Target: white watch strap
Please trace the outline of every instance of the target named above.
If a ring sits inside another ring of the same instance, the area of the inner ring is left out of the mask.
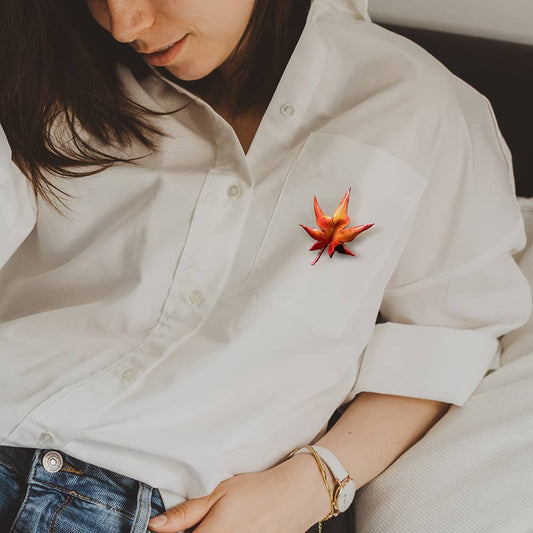
[[[322,446],[312,445],[313,447],[327,465],[336,479],[338,483],[345,479],[348,475],[348,474],[340,462],[334,454],[328,449]],[[303,447],[296,451],[295,455],[299,453],[312,453],[308,448]]]

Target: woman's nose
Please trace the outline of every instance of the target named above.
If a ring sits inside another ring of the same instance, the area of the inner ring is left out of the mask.
[[[110,32],[117,41],[128,43],[135,40],[146,31],[151,28],[154,22],[154,13],[151,7],[151,1],[141,0],[109,0],[108,4],[110,27]]]

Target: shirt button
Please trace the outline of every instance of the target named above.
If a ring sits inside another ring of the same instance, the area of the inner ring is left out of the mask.
[[[292,116],[294,115],[295,111],[294,107],[290,104],[286,103],[282,105],[280,109],[282,114],[287,117]]]
[[[134,368],[130,368],[126,370],[121,374],[121,378],[123,382],[130,382],[134,380],[137,375],[137,370]]]
[[[196,304],[203,300],[203,294],[201,290],[195,289],[189,292],[189,300],[192,304]]]
[[[50,433],[46,432],[42,432],[40,436],[40,443],[45,445],[51,443],[53,440],[53,438]]]
[[[53,473],[58,471],[62,468],[63,464],[63,459],[60,453],[52,450],[45,453],[42,460],[43,466],[47,472]]]
[[[236,183],[231,185],[227,188],[227,193],[229,197],[239,197],[242,193],[242,188],[240,184]]]

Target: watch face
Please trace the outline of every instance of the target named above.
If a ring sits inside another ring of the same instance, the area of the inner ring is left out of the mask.
[[[353,501],[355,495],[356,489],[356,485],[353,480],[349,480],[340,491],[337,498],[337,503],[339,511],[343,512],[347,510]]]

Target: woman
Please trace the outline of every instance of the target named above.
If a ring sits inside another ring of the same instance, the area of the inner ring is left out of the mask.
[[[170,531],[284,533],[353,531],[353,491],[374,478],[425,434],[451,406],[462,407],[489,368],[498,368],[499,337],[528,321],[532,294],[511,255],[525,246],[525,231],[514,193],[511,160],[488,101],[413,43],[370,22],[364,3],[346,0],[174,0],[7,1],[0,18],[1,121],[0,314],[1,378],[0,515],[5,531]]]

